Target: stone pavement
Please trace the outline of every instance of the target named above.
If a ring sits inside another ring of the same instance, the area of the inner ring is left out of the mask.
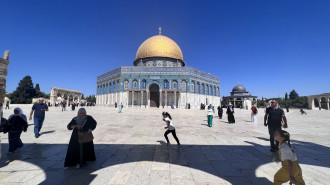
[[[124,108],[123,113],[118,113],[116,109],[105,107],[86,107],[88,114],[93,116],[97,120],[98,124],[94,132],[95,149],[97,160],[88,164],[82,169],[69,168],[64,170],[63,165],[71,132],[65,127],[78,112],[69,110],[62,112],[60,107],[51,107],[46,117],[40,138],[34,138],[32,124],[26,133],[22,133],[22,140],[25,145],[20,152],[10,155],[5,154],[8,150],[7,134],[0,134],[1,138],[0,184],[103,184],[152,184],[219,184],[256,185],[271,184],[274,175],[281,165],[272,161],[275,156],[269,150],[269,137],[267,128],[263,126],[263,110],[259,109],[258,124],[250,123],[250,111],[236,109],[236,124],[227,124],[226,114],[222,120],[215,116],[212,128],[207,127],[205,111],[197,110],[168,110],[171,114],[182,146],[178,147],[172,135],[168,135],[172,145],[167,146],[163,135],[165,131],[161,113],[165,109],[140,109]],[[330,184],[330,111],[306,111],[308,115],[300,115],[299,110],[292,110],[287,115],[289,127],[287,130],[291,133],[292,143],[303,171],[303,178],[307,184]],[[25,114],[29,115],[32,105],[20,105]],[[4,110],[4,117],[8,117],[12,112],[15,105],[11,105],[11,110]]]

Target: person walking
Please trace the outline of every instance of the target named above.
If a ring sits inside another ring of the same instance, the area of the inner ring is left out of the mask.
[[[7,101],[6,104],[5,111],[8,107],[9,110],[9,101]]]
[[[162,113],[163,119],[163,121],[165,121],[167,126],[164,128],[167,129],[165,133],[164,132],[164,136],[167,142],[167,144],[170,144],[169,140],[167,136],[169,133],[173,133],[172,134],[178,145],[180,145],[179,139],[178,139],[176,135],[176,131],[174,126],[172,122],[172,118],[170,114],[168,112],[164,112]]]
[[[302,185],[306,184],[305,183],[302,176],[302,171],[297,161],[297,157],[294,151],[291,146],[290,141],[290,134],[287,132],[283,130],[277,130],[274,134],[274,139],[278,142],[280,143],[279,150],[278,152],[280,157],[280,160],[276,160],[275,162],[281,162],[282,166],[277,172],[274,176],[274,185],[280,185],[290,181],[290,184]]]
[[[264,118],[264,125],[269,127],[268,128],[268,129],[270,137],[270,144],[271,148],[270,151],[272,152],[276,152],[274,151],[278,150],[279,142],[276,141],[275,143],[274,138],[274,134],[276,130],[282,130],[282,125],[283,123],[283,127],[286,128],[288,127],[287,122],[284,111],[280,108],[279,109],[277,101],[273,100],[271,100],[271,106],[266,109],[266,112]]]
[[[211,106],[208,106],[207,114],[208,122],[208,126],[211,127],[212,127],[212,123],[214,111],[212,110]]]
[[[9,145],[9,152],[6,154],[11,154],[23,147],[23,144],[20,138],[22,131],[26,132],[28,127],[27,120],[26,116],[23,114],[22,110],[18,107],[14,109],[14,114],[11,115],[8,119],[7,125]]]
[[[234,107],[233,109],[232,104],[229,104],[226,112],[227,116],[228,116],[228,120],[229,124],[231,124],[235,123],[234,111]]]
[[[72,110],[73,111],[74,111],[76,106],[76,105],[73,101],[71,106]]]
[[[121,113],[122,111],[122,107],[123,109],[122,101],[119,105],[119,109],[118,113]]]
[[[223,111],[222,107],[221,106],[220,104],[217,108],[218,112],[219,119],[222,119]]]
[[[65,99],[62,103],[62,111],[66,111],[66,102]]]
[[[96,127],[97,123],[92,116],[87,115],[85,108],[80,108],[76,117],[75,116],[67,126],[67,130],[72,130],[72,132],[67,151],[65,159],[64,166],[65,169],[71,166],[76,166],[76,168],[80,168],[84,163],[86,161],[95,161],[96,159],[95,155],[93,139],[90,141],[82,143],[79,142],[79,134],[84,133],[91,133]]]
[[[48,111],[48,107],[44,102],[43,104],[44,100],[43,98],[39,98],[38,103],[34,104],[30,113],[29,121],[30,120],[32,120],[32,116],[34,112],[34,118],[33,116],[34,124],[34,133],[36,138],[38,138],[40,135],[40,131],[43,125],[43,124],[45,117],[45,111]]]
[[[256,104],[254,104],[251,109],[251,122],[253,123],[257,123],[257,116],[258,110]]]

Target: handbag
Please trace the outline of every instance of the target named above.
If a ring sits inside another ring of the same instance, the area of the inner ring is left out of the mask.
[[[79,140],[77,141],[80,143],[86,143],[91,142],[94,138],[92,132],[80,132],[78,131]]]
[[[80,132],[78,129],[78,142],[81,143],[86,143],[91,142],[94,138],[92,132]],[[83,128],[83,127],[87,121],[87,119],[84,124],[83,124],[81,128]]]

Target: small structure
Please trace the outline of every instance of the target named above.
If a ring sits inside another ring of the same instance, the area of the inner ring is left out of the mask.
[[[242,85],[238,84],[233,88],[230,96],[223,97],[223,101],[227,103],[227,106],[230,102],[236,108],[246,108],[250,109],[254,100],[256,104],[257,98],[257,96],[253,96],[247,92],[245,87]]]
[[[70,101],[73,101],[77,103],[80,103],[82,97],[82,93],[79,91],[72,90],[61,88],[53,87],[51,88],[50,99],[50,103],[54,106],[59,96],[62,100],[66,98],[65,97]]]
[[[321,109],[319,108],[329,110],[330,104],[330,93],[325,93],[323,94],[317,95],[313,95],[307,96],[308,98],[308,108],[311,109]]]

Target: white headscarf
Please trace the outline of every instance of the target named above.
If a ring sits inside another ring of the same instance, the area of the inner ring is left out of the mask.
[[[78,115],[74,118],[76,122],[78,127],[79,127],[83,126],[87,119],[87,113],[85,109],[86,108],[80,108],[78,112]],[[80,116],[80,112],[81,114],[83,111],[84,115],[82,116]]]
[[[20,112],[17,114],[12,114],[8,119],[8,120],[17,115],[27,122],[27,119],[25,115],[24,115],[22,110],[20,109],[22,108],[17,107],[14,109],[14,113],[16,111]]]

